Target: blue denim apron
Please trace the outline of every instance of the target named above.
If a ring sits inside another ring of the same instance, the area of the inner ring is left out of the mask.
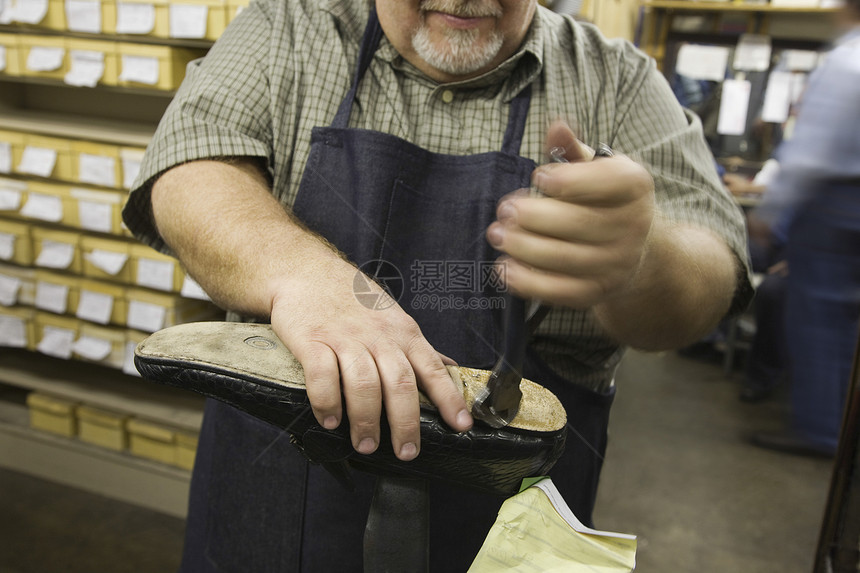
[[[482,302],[500,295],[490,270],[498,253],[485,241],[484,231],[495,218],[496,203],[506,194],[529,185],[535,163],[518,155],[530,102],[529,87],[512,100],[502,151],[462,156],[431,153],[397,137],[374,131],[347,128],[356,90],[374,55],[383,30],[372,12],[363,40],[354,81],[330,127],[314,128],[308,162],[293,211],[311,230],[320,233],[371,276],[379,273],[434,347],[464,365],[489,369],[498,357],[500,313],[482,307]],[[322,469],[309,464],[289,445],[288,435],[225,405],[210,401],[207,405],[193,477],[183,571],[275,571],[336,572],[361,571],[363,532],[373,490],[373,477],[356,473],[357,490],[349,494]],[[529,350],[524,374],[554,391],[567,407],[570,432],[565,453],[551,474],[578,518],[589,523],[606,443],[606,430],[613,393],[595,394],[560,378]],[[466,571],[494,521],[502,499],[435,483],[431,484],[431,571],[449,572]],[[439,300],[457,300],[459,310],[441,310],[426,300],[432,294]]]

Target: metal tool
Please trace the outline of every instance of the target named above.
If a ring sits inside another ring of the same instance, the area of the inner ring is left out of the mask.
[[[549,310],[549,306],[544,305],[538,300],[527,301],[506,292],[503,320],[504,343],[503,351],[492,371],[485,387],[476,398],[472,408],[472,416],[495,428],[500,428],[509,424],[516,417],[522,397],[520,386],[527,342]],[[554,147],[548,152],[554,163],[567,163],[564,147]],[[594,157],[613,157],[613,152],[608,145],[601,143],[595,151]],[[532,185],[531,192],[532,196],[542,196],[541,191]]]

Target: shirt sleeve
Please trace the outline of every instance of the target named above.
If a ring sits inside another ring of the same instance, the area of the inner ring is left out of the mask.
[[[184,81],[167,109],[145,154],[141,169],[123,213],[124,222],[138,239],[156,249],[170,252],[155,228],[151,212],[150,199],[151,186],[160,174],[172,167],[187,162],[204,158],[250,156],[271,159],[272,135],[267,63],[268,42],[271,19],[265,11],[265,2],[252,2],[231,24],[205,57],[189,64]]]
[[[648,168],[654,181],[657,207],[661,216],[673,221],[707,229],[723,239],[735,255],[738,266],[738,281],[730,314],[737,314],[747,307],[752,298],[746,228],[742,211],[722,184],[715,168],[714,158],[706,143],[699,118],[678,104],[666,80],[656,69],[652,59],[629,57],[625,59],[630,63],[626,81],[619,85],[619,96],[617,130],[614,136],[618,148]]]

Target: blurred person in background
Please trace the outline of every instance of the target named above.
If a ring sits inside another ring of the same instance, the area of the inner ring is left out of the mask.
[[[752,441],[758,446],[796,454],[832,456],[836,450],[860,319],[860,0],[847,0],[837,19],[842,34],[820,67],[812,74],[801,104],[792,138],[784,143],[778,151],[780,171],[760,206],[750,217],[751,236],[767,242],[773,228],[788,224],[786,255],[789,271],[787,283],[785,323],[790,360],[790,375],[792,386],[792,407],[790,424],[784,431],[754,434]]]

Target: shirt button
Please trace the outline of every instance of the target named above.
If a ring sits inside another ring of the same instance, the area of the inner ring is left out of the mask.
[[[442,94],[442,101],[445,103],[450,103],[453,101],[454,97],[454,93],[450,90],[445,90]]]

